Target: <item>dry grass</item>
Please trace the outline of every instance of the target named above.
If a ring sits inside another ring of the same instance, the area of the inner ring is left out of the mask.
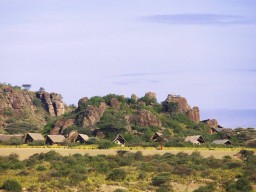
[[[27,148],[23,148],[3,147],[5,148],[0,148],[0,155],[2,156],[6,156],[15,153],[19,155],[20,160],[22,160],[26,159],[32,155],[36,153],[45,153],[54,150],[60,154],[65,156],[70,155],[77,154],[75,153],[82,154],[82,155],[87,154],[93,156],[105,154],[103,155],[115,155],[119,149],[126,150],[132,152],[137,152],[138,150],[142,151],[143,155],[153,155],[157,154],[162,155],[166,153],[169,153],[176,154],[180,152],[184,152],[190,154],[194,151],[199,151],[203,157],[206,157],[213,156],[216,158],[221,158],[228,155],[232,157],[234,157],[233,155],[239,152],[241,150],[239,149],[217,149],[213,150],[199,149],[201,148],[196,149],[172,148],[173,149],[170,148],[162,150],[151,149],[131,149],[127,148],[109,149],[102,150],[96,149],[87,149],[65,148],[33,148],[25,147]]]

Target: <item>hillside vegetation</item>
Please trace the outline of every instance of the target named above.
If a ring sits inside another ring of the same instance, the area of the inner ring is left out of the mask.
[[[215,119],[204,121],[200,121],[200,111],[198,106],[190,107],[185,97],[177,95],[168,95],[165,101],[159,103],[155,93],[149,92],[140,98],[134,94],[130,97],[126,97],[121,95],[109,94],[105,96],[96,96],[89,98],[86,97],[79,99],[77,108],[73,105],[69,106],[65,105],[60,94],[46,92],[42,87],[36,92],[30,91],[23,87],[0,84],[0,133],[7,134],[23,134],[27,132],[37,132],[45,135],[50,134],[56,135],[63,134],[69,139],[73,132],[86,134],[91,138],[86,144],[98,144],[103,148],[107,148],[113,145],[112,141],[118,134],[122,135],[126,141],[126,146],[157,146],[161,145],[170,146],[185,146],[191,144],[183,142],[186,136],[197,135],[201,135],[207,143],[203,145],[209,147],[213,146],[212,141],[218,139],[230,139],[233,145],[246,145],[253,148],[256,144],[256,134],[255,129],[240,129],[224,131],[220,133],[210,134],[211,129],[220,127]],[[155,139],[149,139],[156,133],[161,134],[161,138]]]

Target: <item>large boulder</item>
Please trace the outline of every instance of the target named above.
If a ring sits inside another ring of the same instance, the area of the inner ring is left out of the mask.
[[[218,121],[215,119],[205,119],[207,120],[203,120],[202,122],[207,124],[212,128],[218,128]]]
[[[196,106],[194,107],[190,110],[187,112],[188,118],[192,121],[198,123],[200,122],[200,115],[199,108]]]
[[[191,109],[187,102],[187,99],[178,95],[175,95],[169,94],[166,100],[169,103],[177,103],[178,105],[178,106],[176,110],[176,112],[181,113],[187,113],[190,109],[191,111]]]
[[[63,133],[64,130],[69,127],[73,125],[75,125],[75,119],[61,119],[63,120],[58,120],[54,125],[54,127],[50,132],[51,135],[58,135],[62,133]]]
[[[175,112],[180,113],[185,113],[191,121],[198,123],[200,120],[200,112],[198,107],[196,106],[192,108],[188,105],[187,99],[178,95],[169,94],[165,102],[170,103],[176,103],[178,104]]]
[[[120,108],[120,104],[117,98],[111,98],[110,102],[110,106],[115,109],[119,109]]]
[[[102,102],[99,107],[95,106],[88,106],[83,114],[83,118],[82,125],[83,127],[87,127],[95,125],[96,123],[100,121],[101,118],[106,110],[106,104],[103,102]]]
[[[147,92],[144,97],[151,99],[155,99],[156,101],[156,93],[152,92]]]
[[[162,125],[162,124],[161,120],[160,120],[149,111],[144,109],[139,111],[136,114],[131,117],[133,118],[131,118],[134,123],[139,126],[146,126],[146,127],[150,126],[161,127]]]
[[[137,102],[139,98],[134,94],[131,95],[131,99],[135,104]]]
[[[84,97],[80,99],[78,103],[78,109],[84,109],[82,108],[86,107],[87,103],[89,100],[89,98],[88,97]]]
[[[38,92],[37,94],[37,98],[39,98],[43,104],[45,108],[51,116],[59,116],[64,114],[65,112],[65,106],[63,100],[62,102],[62,97],[61,95],[56,93]]]

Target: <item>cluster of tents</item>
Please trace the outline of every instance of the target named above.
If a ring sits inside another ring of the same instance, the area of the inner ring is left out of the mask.
[[[38,133],[27,133],[24,135],[6,135],[0,134],[0,141],[6,142],[9,139],[13,138],[18,139],[22,139],[24,143],[40,142],[45,144],[48,145],[60,144],[71,143],[78,143],[78,142],[82,144],[87,143],[90,139],[88,135],[84,134],[80,134],[73,132],[75,133],[70,133],[68,137],[67,138],[63,135],[47,135],[45,138],[42,134]],[[193,144],[200,144],[205,143],[205,142],[204,138],[200,135],[196,135],[192,136],[187,136],[184,141],[189,142]],[[156,132],[150,139],[150,140],[162,143],[163,142],[167,142],[168,140],[164,135],[164,134],[160,132]],[[123,136],[119,134],[118,134],[113,141],[115,143],[122,146],[125,146],[126,142],[127,142]],[[226,145],[230,145],[232,144],[230,140],[226,139],[221,139],[223,140],[216,140],[211,143],[215,144]]]

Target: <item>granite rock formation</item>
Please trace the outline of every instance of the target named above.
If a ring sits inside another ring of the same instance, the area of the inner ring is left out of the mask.
[[[120,108],[120,104],[117,98],[111,98],[110,102],[110,106],[115,109],[119,109]]]
[[[65,106],[62,100],[62,96],[61,95],[56,93],[38,92],[37,94],[37,98],[39,98],[43,104],[44,106],[44,107],[51,116],[60,116],[64,114],[65,112]]]
[[[131,121],[135,123],[136,125],[141,126],[150,126],[161,127],[162,125],[162,124],[161,120],[160,120],[149,111],[144,109],[139,111],[136,114],[131,117]]]
[[[57,135],[62,134],[65,129],[73,125],[75,125],[75,119],[61,119],[63,120],[58,120],[54,125],[54,127],[50,132],[51,135]]]
[[[202,122],[207,124],[212,128],[218,128],[218,121],[215,119],[206,119],[208,120],[203,120]]]
[[[106,106],[105,102],[102,102],[99,107],[95,106],[88,106],[84,112],[83,111],[83,116],[82,125],[83,127],[87,127],[95,125],[96,123],[100,121],[101,118],[106,110]]]
[[[200,120],[200,115],[199,108],[196,106],[192,108],[188,105],[187,100],[187,99],[178,95],[173,95],[171,94],[167,96],[166,102],[172,103],[176,103],[178,104],[177,108],[175,112],[181,113],[185,113],[191,121],[198,123]]]

